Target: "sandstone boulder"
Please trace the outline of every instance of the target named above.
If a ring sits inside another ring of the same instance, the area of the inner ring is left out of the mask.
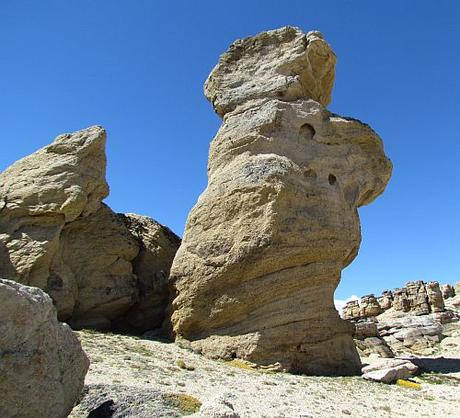
[[[360,321],[355,323],[355,327],[354,338],[361,339],[363,339],[369,337],[375,337],[379,336],[378,330],[377,327],[377,322],[370,320],[366,320],[364,321]]]
[[[377,300],[382,310],[385,311],[389,309],[393,306],[393,294],[392,292],[387,290],[387,291],[382,292],[381,296],[377,298]]]
[[[393,306],[394,310],[398,311],[407,312],[411,309],[409,301],[406,288],[399,288],[394,290],[393,295],[394,299],[393,300]]]
[[[388,344],[384,339],[379,337],[374,336],[372,337],[368,337],[361,339],[355,339],[355,343],[359,353],[361,357],[369,357],[374,355],[378,357],[385,358],[390,358],[394,357],[394,352]]]
[[[425,285],[426,290],[427,294],[428,303],[430,307],[430,312],[442,312],[445,308],[444,301],[439,284],[440,283],[433,281],[435,282],[430,282]]]
[[[341,269],[350,263],[357,254],[361,238],[357,208],[371,202],[384,190],[391,173],[391,164],[384,154],[381,140],[370,127],[356,120],[332,114],[323,107],[329,100],[333,76],[334,55],[320,33],[304,34],[296,28],[286,27],[237,42],[223,55],[206,83],[205,93],[223,119],[223,124],[211,144],[208,168],[208,185],[189,215],[183,240],[171,270],[171,282],[177,294],[172,304],[172,326],[177,339],[190,341],[193,349],[213,358],[241,358],[263,365],[279,363],[287,370],[316,374],[346,374],[359,372],[360,362],[352,340],[353,327],[338,316],[333,303],[334,291],[339,282]]]
[[[356,320],[360,318],[361,312],[359,302],[358,300],[351,300],[353,301],[348,301],[343,309],[343,318],[347,320]]]
[[[0,239],[7,262],[6,268],[0,264],[0,275],[17,280],[25,284],[47,289],[51,263],[58,250],[60,234],[65,224],[94,213],[100,208],[101,202],[108,194],[109,189],[105,179],[106,160],[105,153],[106,132],[98,126],[71,134],[59,135],[52,144],[18,161],[0,174]],[[66,284],[64,293],[68,294],[72,293],[72,286]]]
[[[423,281],[413,281],[406,284],[407,298],[409,302],[410,310],[413,314],[418,315],[424,315],[430,313],[430,307],[428,302],[428,298],[425,286]]]
[[[362,369],[364,379],[376,381],[389,384],[395,382],[399,379],[407,379],[414,375],[418,370],[417,366],[408,360],[402,359],[380,359],[368,366],[366,366]]]
[[[377,326],[379,331],[379,335],[384,338],[387,343],[396,354],[401,354],[408,353],[424,355],[432,354],[437,343],[441,341],[443,337],[443,329],[441,324],[436,321],[435,314],[421,316],[409,315],[391,318],[379,319]]]
[[[441,292],[444,299],[446,299],[451,298],[455,296],[455,290],[453,286],[449,284],[445,284],[441,286]]]
[[[383,311],[378,301],[372,293],[371,295],[367,295],[362,297],[361,299],[360,310],[360,317],[364,317],[364,318],[377,316],[378,315]]]
[[[68,326],[57,321],[56,312],[50,297],[38,288],[24,286],[16,282],[0,279],[0,390],[1,394],[0,413],[1,418],[34,418],[38,417],[61,418],[67,417],[83,388],[84,379],[89,366],[89,361],[82,349],[79,341]]]
[[[131,331],[144,331],[158,326],[164,318],[167,288],[166,278],[178,243],[177,237],[169,241],[164,236],[174,236],[154,221],[139,221],[144,227],[131,231],[129,227],[138,221],[127,222],[129,216],[118,215],[102,202],[109,192],[105,178],[106,164],[105,148],[106,136],[104,129],[96,126],[76,132],[58,136],[53,143],[17,162],[0,174],[0,275],[25,284],[38,287],[50,294],[57,308],[59,319],[69,322],[73,327],[110,328],[123,321],[123,327],[132,326]]]

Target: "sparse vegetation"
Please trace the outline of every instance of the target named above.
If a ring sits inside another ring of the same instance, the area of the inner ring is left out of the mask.
[[[409,380],[399,379],[396,382],[396,384],[402,387],[414,389],[419,390],[421,389],[421,384]]]
[[[195,367],[190,365],[187,365],[184,360],[180,359],[176,361],[176,365],[180,368],[186,370],[191,371],[195,370]]]
[[[202,404],[201,401],[194,397],[186,394],[176,393],[172,393],[163,395],[163,399],[171,406],[178,409],[182,415],[190,415],[198,412]]]

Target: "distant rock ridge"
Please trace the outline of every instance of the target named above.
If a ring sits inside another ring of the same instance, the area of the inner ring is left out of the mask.
[[[458,342],[451,340],[456,337],[451,335],[449,324],[457,322],[460,318],[460,295],[456,295],[455,287],[449,284],[441,286],[435,281],[425,283],[421,280],[408,282],[405,287],[383,292],[381,296],[367,295],[362,297],[360,301],[354,300],[347,303],[343,309],[343,317],[355,326],[354,340],[361,356],[393,357],[404,354],[429,355],[435,353],[447,336],[445,345],[455,346]]]
[[[388,290],[384,291],[381,296],[376,297],[372,294],[361,297],[360,301],[356,300],[350,301],[343,307],[342,315],[343,319],[352,320],[378,316],[392,307],[395,311],[408,312],[415,315],[425,315],[430,313],[443,312],[445,309],[444,299],[455,296],[455,287],[449,284],[441,286],[436,281],[426,282],[419,280],[417,281],[409,281],[404,288],[397,288],[392,291]]]
[[[51,144],[16,162],[0,174],[0,276],[42,289],[51,296],[57,309],[59,318],[77,328],[87,327],[92,328],[120,329],[142,332],[161,325],[169,298],[166,279],[180,239],[168,229],[148,217],[115,214],[103,201],[110,191],[106,179],[105,130],[98,125],[72,133],[59,135]]]

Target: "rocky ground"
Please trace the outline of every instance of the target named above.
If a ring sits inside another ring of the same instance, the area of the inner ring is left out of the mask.
[[[460,357],[449,357],[450,353],[458,353],[458,333],[454,332],[443,358],[435,357],[418,358],[419,365],[425,372],[413,379],[421,386],[415,388],[371,382],[358,377],[315,377],[252,369],[249,365],[239,360],[231,362],[213,361],[179,347],[175,344],[144,338],[83,330],[77,333],[91,361],[90,370],[86,377],[85,388],[80,404],[75,407],[70,417],[74,418],[115,417],[177,417],[186,415],[203,416],[217,416],[205,412],[220,410],[223,417],[328,417],[351,416],[394,417],[435,416],[439,417],[458,416],[460,405]]]

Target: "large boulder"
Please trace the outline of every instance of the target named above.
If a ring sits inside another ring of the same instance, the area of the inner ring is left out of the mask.
[[[97,126],[71,134],[60,135],[49,145],[29,156],[19,160],[0,174],[0,240],[6,262],[0,265],[0,276],[14,279],[26,284],[44,289],[48,287],[51,263],[59,248],[60,235],[64,225],[81,217],[86,217],[94,213],[100,208],[102,199],[108,195],[108,186],[105,180],[106,159],[105,154],[106,135],[103,129]],[[63,285],[63,299],[71,298],[72,286],[69,282]]]
[[[38,417],[61,418],[67,417],[79,396],[84,384],[84,379],[89,366],[89,361],[82,349],[80,342],[67,325],[58,322],[51,298],[38,288],[28,287],[9,280],[0,280],[0,390],[1,394],[0,413],[1,418],[34,418]]]
[[[340,318],[333,305],[333,294],[339,282],[341,270],[356,257],[361,238],[357,208],[371,202],[383,192],[391,173],[391,164],[385,156],[380,138],[367,124],[330,113],[323,105],[328,102],[333,78],[334,54],[319,32],[304,34],[297,28],[286,27],[235,42],[221,58],[206,82],[205,93],[223,119],[223,124],[211,144],[208,168],[208,185],[189,215],[182,244],[173,262],[171,280],[177,294],[172,304],[172,327],[178,341],[188,340],[193,349],[213,358],[242,358],[263,365],[279,362],[287,370],[315,374],[342,374],[359,373],[360,361],[353,343],[353,326]]]
[[[131,230],[126,216],[116,214],[102,201],[110,192],[105,178],[106,164],[105,147],[107,137],[103,128],[95,126],[77,132],[58,136],[53,143],[17,162],[0,174],[0,275],[25,284],[39,287],[51,295],[57,308],[59,319],[69,322],[73,327],[112,328],[128,314],[124,327],[132,325],[131,331],[145,331],[159,326],[163,320],[167,289],[165,277],[168,273],[175,251],[179,246],[178,238],[170,232],[165,232],[172,240],[159,238],[164,228],[154,221],[144,222],[142,234]],[[135,316],[140,320],[134,325],[132,320]],[[152,310],[146,315],[145,308]]]

